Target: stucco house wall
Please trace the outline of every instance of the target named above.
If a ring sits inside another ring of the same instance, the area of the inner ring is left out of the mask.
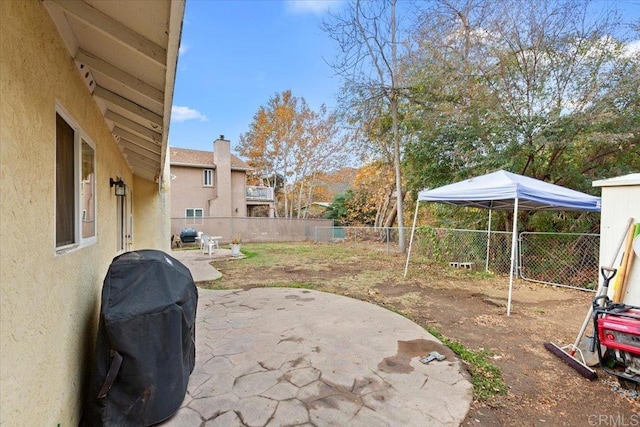
[[[171,247],[170,195],[171,191],[167,164],[165,166],[164,177],[164,183],[160,188],[157,183],[133,175],[133,221],[132,250],[155,248],[170,253]]]
[[[209,200],[213,198],[217,197],[217,181],[214,179],[213,187],[205,187],[203,184],[203,173],[204,167],[199,167],[177,166],[171,166],[171,173],[176,178],[172,180],[171,185],[172,196],[171,199],[171,217],[185,217],[185,208],[202,208],[204,216],[209,216],[208,209]],[[214,169],[211,165],[208,169]]]
[[[246,171],[231,171],[231,183],[230,187],[231,201],[231,216],[236,217],[247,217],[246,196]]]
[[[1,91],[0,132],[1,227],[0,288],[0,418],[2,425],[78,426],[88,365],[96,332],[102,282],[113,257],[117,255],[117,198],[109,184],[109,177],[121,176],[133,195],[133,249],[147,247],[169,250],[169,221],[166,189],[160,190],[157,183],[133,176],[98,108],[80,77],[75,65],[43,3],[30,1],[0,1],[0,87]],[[94,243],[63,253],[56,253],[55,235],[56,105],[62,108],[95,144],[96,174],[96,239]]]
[[[220,138],[214,141],[214,151],[205,151],[175,148],[171,148],[170,170],[171,176],[171,218],[184,218],[186,208],[202,208],[204,217],[247,217],[246,183],[247,171],[252,169],[244,162],[230,153],[230,141]],[[203,172],[206,168],[213,171],[213,187],[205,186],[203,180]],[[178,233],[177,227],[173,232]]]

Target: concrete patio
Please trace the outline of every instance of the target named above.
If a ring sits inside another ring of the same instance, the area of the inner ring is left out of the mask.
[[[350,298],[304,289],[278,288],[258,288],[249,290],[216,291],[200,289],[196,330],[196,366],[191,376],[187,395],[178,413],[162,425],[169,426],[269,426],[300,425],[331,426],[416,426],[459,425],[467,414],[472,398],[472,386],[463,373],[464,369],[453,353],[420,327],[403,317],[380,307]],[[177,251],[172,254],[191,269],[205,273],[209,267],[213,278],[218,272],[193,251]],[[446,356],[445,360],[422,364],[419,359],[435,350]]]

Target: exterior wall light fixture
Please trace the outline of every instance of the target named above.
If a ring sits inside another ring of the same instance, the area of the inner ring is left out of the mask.
[[[126,196],[126,185],[120,177],[117,177],[117,181],[110,177],[110,187],[115,187],[114,191],[116,196],[118,196],[122,197]]]

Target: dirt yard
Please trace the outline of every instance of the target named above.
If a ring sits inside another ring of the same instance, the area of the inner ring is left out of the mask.
[[[599,380],[589,382],[545,349],[542,344],[550,341],[562,345],[573,342],[588,310],[593,294],[520,281],[515,283],[511,316],[506,316],[508,278],[454,269],[412,258],[407,279],[402,278],[405,258],[399,254],[387,253],[383,246],[351,246],[347,244],[301,244],[245,244],[242,249],[250,255],[245,259],[217,262],[213,264],[224,276],[220,280],[198,285],[217,288],[249,288],[263,286],[303,286],[358,298],[402,313],[420,325],[436,329],[447,338],[458,341],[471,350],[485,350],[490,352],[492,362],[501,369],[508,393],[485,400],[475,400],[463,426],[501,426],[505,425],[532,426],[640,426],[640,400],[635,392],[619,389],[617,381],[599,369]]]

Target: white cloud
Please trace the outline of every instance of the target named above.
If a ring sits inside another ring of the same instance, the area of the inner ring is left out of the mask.
[[[179,55],[181,55],[185,53],[189,50],[189,46],[185,44],[181,44],[179,48]]]
[[[322,14],[326,12],[331,8],[337,5],[343,1],[341,0],[289,0],[286,2],[288,10],[292,12],[301,14],[305,13]]]
[[[625,45],[624,50],[623,56],[628,57],[632,57],[635,55],[640,53],[640,40],[635,40],[631,42],[630,42]]]
[[[177,122],[183,122],[189,120],[198,120],[202,122],[208,121],[207,117],[199,111],[183,106],[179,106],[173,105],[171,113],[171,120]]]

